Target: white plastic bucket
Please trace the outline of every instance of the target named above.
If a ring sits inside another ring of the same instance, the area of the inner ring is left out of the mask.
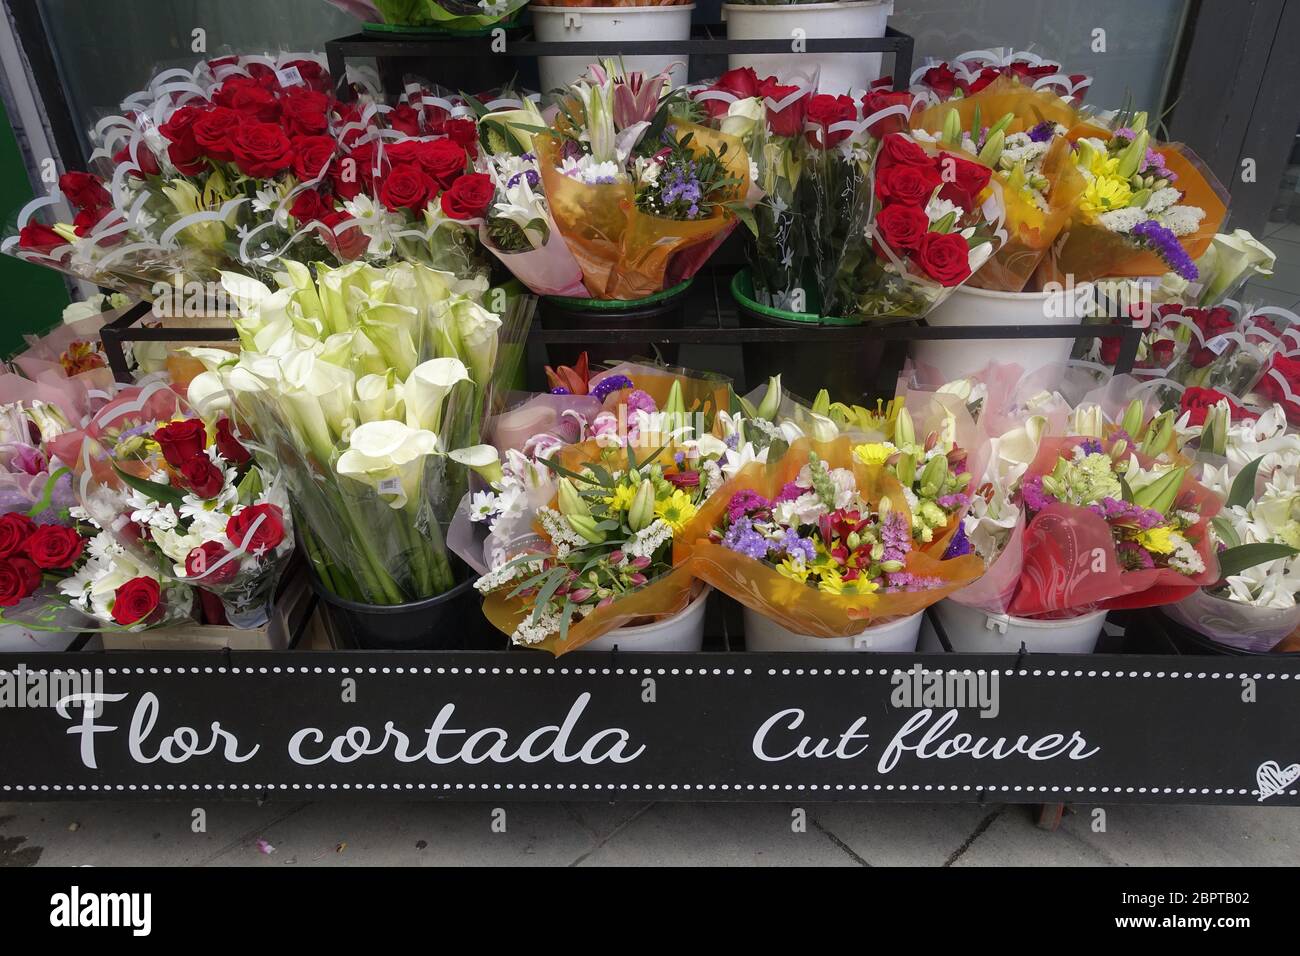
[[[894,9],[894,0],[850,0],[826,3],[767,5],[724,3],[721,8],[729,39],[779,39],[793,41],[798,29],[805,38],[881,37],[885,35],[887,19]],[[878,53],[792,53],[786,54],[733,54],[729,56],[729,68],[752,66],[760,77],[771,74],[785,80],[796,74],[808,75],[815,69],[819,74],[818,88],[823,92],[838,94],[864,90],[880,76],[882,56]]]
[[[622,627],[615,629],[574,650],[576,651],[611,651],[617,648],[624,652],[697,652],[702,649],[706,604],[712,588],[706,586],[685,609],[673,616],[644,625]]]
[[[77,636],[77,631],[58,632],[37,630],[30,630],[19,624],[2,624],[0,628],[0,653],[64,652]]]
[[[976,327],[996,325],[1033,325],[1048,326],[1077,325],[1084,321],[1092,302],[1092,286],[1081,284],[1071,289],[1055,292],[1015,293],[990,291],[966,286],[958,289],[925,318],[930,327]],[[936,367],[946,380],[950,381],[981,370],[991,362],[1016,363],[1028,374],[1044,366],[1068,362],[1075,340],[1071,338],[1046,338],[1042,339],[973,339],[916,341],[911,344],[910,353],[915,363]]]
[[[1088,654],[1094,651],[1101,634],[1107,612],[1103,610],[1064,620],[1039,620],[1003,615],[991,614],[945,599],[933,607],[954,651],[964,653],[1019,653],[1022,644],[1030,653],[1055,653]],[[920,649],[925,652],[943,652],[943,647],[928,619],[921,630]]]
[[[690,37],[691,17],[695,7],[694,3],[681,5],[634,7],[551,7],[531,5],[535,37],[540,42],[584,42],[612,40],[684,40]],[[540,85],[543,92],[567,86],[582,76],[596,57],[582,56],[538,56]],[[673,87],[687,83],[689,56],[637,55],[618,58],[625,70],[654,75],[670,68]]]
[[[791,651],[833,652],[838,651],[897,652],[911,652],[916,650],[922,614],[916,614],[870,627],[855,635],[837,638],[824,638],[807,636],[795,633],[746,606],[743,610],[745,641],[747,651],[786,652]]]

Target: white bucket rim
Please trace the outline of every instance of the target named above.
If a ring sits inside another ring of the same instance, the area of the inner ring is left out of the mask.
[[[814,635],[801,634],[794,631],[789,631],[793,635],[814,640],[838,640],[858,638],[873,632],[902,625],[919,617],[925,613],[925,608],[912,614],[892,617],[886,620],[869,625],[861,631],[839,637],[825,638]],[[745,604],[741,604],[743,613],[757,615],[779,627],[785,627],[761,612]]]
[[[1096,611],[1074,617],[1050,620],[1034,619],[1005,615],[1008,625],[1021,628],[1041,630],[1052,630],[1083,625],[1108,614],[1108,609],[1101,609]],[[986,616],[996,620],[1001,618],[1001,615],[990,615],[984,611],[964,605],[957,605],[966,610]]]
[[[1034,300],[1045,301],[1049,299],[1071,293],[1077,295],[1079,289],[1090,290],[1095,286],[1092,281],[1076,283],[1072,290],[1063,289],[1050,291],[1032,292],[1009,292],[983,289],[967,285],[958,288],[954,295],[968,294],[973,296],[997,300],[1010,301],[1030,301]]]
[[[855,8],[877,7],[886,5],[893,6],[894,0],[831,0],[833,1],[808,4],[799,3],[775,4],[756,4],[722,3],[723,10],[742,10],[759,14],[789,14],[796,7],[800,11],[827,9],[833,8],[840,10]]]
[[[607,633],[634,637],[652,629],[658,628],[670,622],[686,616],[699,604],[707,599],[713,589],[711,585],[705,585],[700,594],[691,600],[686,607],[672,615],[660,618],[643,625],[631,625],[619,627]]]
[[[693,11],[696,7],[695,3],[687,4],[605,7],[576,7],[568,6],[550,7],[531,3],[528,8],[532,13],[553,14],[578,12],[585,16],[594,15],[599,16],[629,13],[639,13],[662,14]]]

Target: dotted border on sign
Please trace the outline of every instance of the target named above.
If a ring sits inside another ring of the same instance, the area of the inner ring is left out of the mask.
[[[263,676],[285,674],[324,675],[497,676],[754,676],[755,669],[747,667],[490,667],[452,667],[300,666],[238,667],[212,666],[71,668],[65,669],[25,668],[23,672],[30,674],[70,674],[176,676],[197,675]],[[1110,679],[1115,678],[1142,679],[1224,680],[1245,679],[1286,681],[1292,678],[1290,673],[1126,670],[1016,668],[988,669],[926,667],[924,672],[936,674],[952,673],[980,676]],[[764,669],[766,676],[893,676],[914,674],[911,668],[769,667]],[[1300,673],[1293,678],[1300,683]],[[10,673],[21,673],[15,668]]]
[[[1008,785],[935,784],[766,784],[744,783],[729,784],[547,783],[261,783],[216,783],[212,784],[124,784],[0,785],[0,792],[30,793],[41,792],[225,792],[377,790],[406,791],[624,791],[659,792],[927,792],[1008,794],[1171,795],[1258,796],[1259,790],[1243,788]],[[1299,796],[1300,790],[1285,790],[1286,796]]]

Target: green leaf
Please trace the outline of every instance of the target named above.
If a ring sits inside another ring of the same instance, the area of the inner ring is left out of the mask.
[[[1219,554],[1220,578],[1224,579],[1238,574],[1247,569],[1281,559],[1293,557],[1300,552],[1288,546],[1270,543],[1252,543],[1230,548]]]
[[[536,597],[530,621],[535,624],[553,597],[555,592],[568,576],[568,567],[557,567],[550,572],[547,580]]]
[[[1225,516],[1215,516],[1211,523],[1216,535],[1228,549],[1240,546],[1241,542],[1235,530]]]
[[[245,504],[251,504],[263,490],[263,486],[259,468],[251,467],[237,485],[237,490],[239,501]]]
[[[179,510],[184,498],[184,493],[168,484],[161,483],[137,477],[122,470],[117,464],[113,462],[113,468],[121,480],[129,487],[164,505],[170,505]]]
[[[567,639],[571,617],[573,612],[574,605],[570,598],[566,595],[564,604],[561,611],[561,623],[559,635],[559,639],[562,643]]]
[[[71,472],[67,467],[60,467],[49,475],[44,486],[42,496],[27,513],[28,517],[33,518],[50,508],[54,491],[57,484],[63,476]]]
[[[757,220],[753,212],[752,208],[745,206],[743,202],[733,201],[723,205],[734,214],[740,222],[746,226],[754,237],[757,238],[759,234]]]
[[[1255,495],[1255,487],[1258,470],[1263,460],[1262,455],[1248,464],[1238,475],[1233,483],[1226,503],[1228,507],[1240,506],[1245,507],[1252,501]]]

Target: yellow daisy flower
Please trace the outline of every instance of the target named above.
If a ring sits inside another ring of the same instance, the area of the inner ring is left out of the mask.
[[[656,516],[663,520],[673,529],[674,533],[678,532],[693,518],[697,511],[695,504],[691,501],[690,496],[683,491],[677,490],[668,498],[656,502],[654,510]]]
[[[782,576],[801,583],[805,583],[811,572],[810,566],[805,562],[795,563],[791,558],[787,558],[775,568]]]
[[[883,465],[899,448],[890,442],[877,442],[875,443],[867,443],[856,446],[853,450],[854,457],[859,461],[868,465]]]
[[[1138,537],[1138,543],[1148,551],[1158,554],[1170,554],[1176,549],[1171,537],[1173,529],[1167,526],[1157,526],[1142,532]]]
[[[619,484],[615,486],[613,496],[604,498],[604,502],[608,505],[613,512],[623,512],[629,510],[636,496],[637,486],[629,484]]]

